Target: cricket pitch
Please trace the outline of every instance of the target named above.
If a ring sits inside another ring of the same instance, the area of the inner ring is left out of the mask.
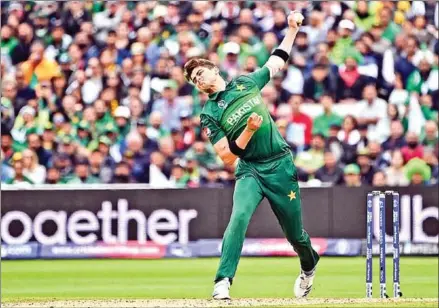
[[[150,307],[164,307],[168,308],[173,307],[226,307],[230,308],[235,307],[301,307],[305,306],[314,307],[437,307],[438,299],[433,298],[415,299],[406,298],[394,299],[364,299],[360,298],[352,299],[321,299],[317,298],[303,299],[293,299],[269,298],[253,299],[250,298],[246,299],[235,299],[227,301],[218,301],[203,299],[153,299],[131,300],[70,300],[58,301],[16,302],[3,304],[3,307],[51,307],[55,308],[74,307]]]

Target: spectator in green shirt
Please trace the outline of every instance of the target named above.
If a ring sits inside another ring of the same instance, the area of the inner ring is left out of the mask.
[[[333,99],[330,93],[326,93],[321,96],[319,100],[323,107],[323,114],[319,115],[314,119],[313,128],[313,134],[321,134],[327,138],[329,134],[329,129],[332,125],[336,125],[341,126],[343,119],[342,117],[332,112]]]
[[[34,184],[31,180],[24,175],[24,170],[23,157],[22,153],[18,152],[12,156],[12,164],[14,171],[15,174],[13,178],[8,179],[5,183],[8,184],[15,184],[13,185],[22,184]]]
[[[406,87],[409,92],[415,92],[419,94],[428,94],[434,91],[438,90],[439,85],[438,84],[439,76],[438,78],[439,73],[437,65],[434,65],[434,55],[431,51],[427,50],[418,51],[413,58],[413,63],[418,68],[410,74],[408,78]]]
[[[234,69],[232,70],[238,69],[234,66],[242,67],[247,57],[253,54],[253,47],[249,44],[247,42],[243,42],[241,38],[237,35],[231,35],[228,42],[218,48],[217,53],[219,57],[221,65],[220,68],[227,72],[229,76],[234,77],[236,73],[228,70]]]
[[[14,126],[11,132],[15,142],[23,144],[25,142],[28,134],[37,132],[37,125],[35,117],[36,116],[36,112],[34,108],[30,106],[24,106],[20,111],[19,115],[15,118]]]
[[[162,115],[159,111],[155,111],[150,114],[149,119],[149,124],[147,128],[146,133],[147,137],[152,140],[158,140],[169,135],[171,133],[170,132],[162,127],[163,119]]]
[[[337,65],[342,65],[346,56],[346,51],[349,51],[353,45],[352,35],[355,29],[354,23],[349,20],[345,19],[340,22],[338,28],[338,35],[340,36],[336,41],[335,45],[332,49],[330,53],[330,58],[333,63]]]
[[[94,107],[96,111],[96,118],[97,118],[95,123],[96,131],[99,135],[102,134],[105,130],[106,125],[111,122],[114,122],[113,118],[108,110],[108,108],[103,100],[96,100],[94,104]]]
[[[174,184],[177,188],[182,188],[186,187],[190,179],[190,175],[186,172],[185,168],[185,164],[181,162],[177,162],[179,163],[175,163],[172,167],[170,179],[170,182]]]
[[[311,148],[307,151],[300,152],[297,156],[295,160],[295,164],[301,171],[305,172],[308,176],[313,176],[316,171],[324,165],[324,150],[325,144],[323,135],[315,134],[312,139],[311,144]]]
[[[436,148],[439,141],[438,128],[438,124],[435,122],[430,120],[425,123],[424,128],[424,136],[422,144],[426,147],[432,148],[430,149],[433,150]]]
[[[354,164],[348,164],[344,169],[344,182],[345,186],[350,187],[357,187],[361,186],[361,180],[360,169],[358,165]]]
[[[358,27],[359,28],[364,31],[369,31],[372,27],[373,25],[376,21],[376,15],[371,13],[373,12],[370,10],[368,1],[359,0],[361,1],[357,1],[354,5],[354,10],[356,14],[356,16],[354,20],[355,23]]]
[[[278,44],[278,40],[274,32],[266,32],[263,37],[263,41],[258,43],[253,46],[253,54],[257,59],[259,68],[260,67],[262,67],[268,59],[272,52]]]
[[[424,117],[428,122],[429,120],[438,122],[438,112],[433,106],[433,99],[431,95],[427,94],[423,95],[419,98],[419,102],[421,106],[421,110]]]
[[[383,7],[378,13],[380,26],[384,28],[384,33],[383,31],[382,37],[388,40],[393,43],[395,39],[396,36],[401,32],[401,28],[394,22],[392,20],[393,13],[391,9],[387,7]]]
[[[76,139],[79,145],[83,147],[87,148],[89,144],[92,139],[92,135],[90,131],[90,127],[88,123],[89,122],[82,120],[84,121],[79,122],[76,132]]]
[[[123,140],[131,130],[130,119],[131,114],[130,109],[126,106],[118,106],[115,110],[113,115],[116,123],[117,129],[119,133],[118,140],[119,141]]]
[[[19,42],[17,38],[13,36],[13,31],[10,26],[6,24],[1,29],[1,40],[0,45],[1,49],[1,53],[4,53],[10,55]]]
[[[217,158],[213,149],[200,138],[194,142],[192,147],[187,151],[185,155],[186,159],[190,160],[192,157],[199,162],[201,166],[206,166],[209,164],[214,164],[217,162]]]
[[[65,183],[68,184],[96,184],[100,183],[100,180],[90,174],[89,165],[89,161],[85,158],[80,158],[82,159],[78,159],[76,163],[74,175]]]

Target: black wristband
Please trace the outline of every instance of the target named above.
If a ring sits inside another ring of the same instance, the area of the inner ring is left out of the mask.
[[[245,150],[237,146],[236,141],[231,141],[233,142],[229,142],[229,147],[231,152],[235,155],[239,157],[243,155]]]
[[[289,54],[285,51],[281,49],[275,49],[273,53],[271,54],[274,55],[275,55],[279,57],[283,60],[285,61],[283,62],[287,62],[289,58]]]

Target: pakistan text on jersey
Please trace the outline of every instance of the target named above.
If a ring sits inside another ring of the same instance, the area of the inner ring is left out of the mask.
[[[242,117],[245,114],[252,110],[252,108],[262,103],[262,98],[258,95],[247,102],[245,103],[231,115],[227,118],[227,123],[232,126],[236,124]]]

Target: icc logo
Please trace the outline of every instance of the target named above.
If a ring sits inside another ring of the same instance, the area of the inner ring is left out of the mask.
[[[222,100],[218,102],[218,107],[222,109],[226,109],[225,108],[227,105],[225,101],[226,100]]]

